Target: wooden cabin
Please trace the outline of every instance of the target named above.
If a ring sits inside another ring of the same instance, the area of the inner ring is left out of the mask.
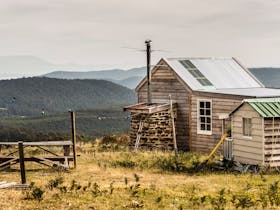
[[[176,130],[177,147],[182,150],[206,153],[212,150],[221,137],[226,127],[230,127],[230,120],[226,119],[224,127],[221,119],[230,114],[245,98],[268,97],[280,96],[280,90],[276,89],[265,88],[263,84],[252,75],[249,70],[244,67],[234,58],[162,58],[151,71],[151,97],[153,103],[167,102],[170,94],[177,107]],[[147,76],[139,84],[136,88],[138,99],[138,103],[147,103]],[[135,141],[137,129],[131,129],[131,139]],[[131,111],[135,111],[134,106],[127,108]],[[140,139],[140,141],[147,141],[147,139]],[[132,121],[138,121],[132,117]],[[150,123],[146,123],[147,129]],[[132,126],[136,126],[134,122]]]
[[[262,165],[274,167],[276,166],[280,166],[280,98],[265,98],[261,99],[247,99],[231,113],[232,127],[232,138],[233,146],[232,148],[233,160],[246,164]]]

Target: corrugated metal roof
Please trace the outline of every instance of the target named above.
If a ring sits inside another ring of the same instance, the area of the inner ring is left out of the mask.
[[[202,90],[202,92],[207,92],[224,94],[237,95],[242,96],[261,97],[279,97],[280,95],[280,89],[276,89],[268,88],[260,87],[262,88],[243,88],[225,89],[220,89],[206,90]]]
[[[243,101],[247,103],[251,106],[251,107],[257,111],[262,117],[280,117],[280,98],[264,98],[260,99],[247,99]]]
[[[182,79],[190,86],[192,90],[209,90],[218,89],[241,88],[259,88],[263,86],[250,72],[242,67],[235,59],[231,58],[167,58],[165,60]],[[214,86],[204,86],[199,83],[191,74],[191,73],[179,62],[183,60],[189,60]]]

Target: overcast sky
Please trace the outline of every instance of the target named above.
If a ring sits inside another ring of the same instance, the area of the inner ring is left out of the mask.
[[[167,52],[153,52],[153,64],[161,57],[210,56],[228,57],[235,56],[248,67],[263,66],[280,66],[280,0],[274,0],[150,0],[46,0],[42,1],[36,0],[0,0],[0,56],[9,55],[33,55],[57,64],[61,63],[94,64],[96,69],[119,68],[127,68],[146,65],[144,53],[129,48],[144,49],[144,41],[148,38],[153,41],[152,48],[164,50]]]

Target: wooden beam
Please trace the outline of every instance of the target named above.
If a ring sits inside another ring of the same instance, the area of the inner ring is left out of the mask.
[[[2,159],[1,157],[0,162],[1,160],[0,169],[2,170],[6,168],[9,168],[11,164],[19,162],[19,158],[8,158]]]
[[[68,169],[67,165],[66,165],[59,163],[53,161],[43,157],[33,157],[38,160],[35,162],[52,167],[57,166],[65,168],[63,169]]]
[[[40,146],[35,146],[38,148],[42,150],[55,156],[60,156],[55,153],[51,151]]]
[[[74,163],[74,167],[75,169],[77,165],[76,158],[76,125],[75,116],[75,112],[71,111],[70,114],[71,112],[71,123],[72,127],[71,125],[72,131],[72,141],[73,147],[72,145],[73,151],[73,157]]]
[[[135,104],[133,105],[125,106],[123,109],[123,111],[126,111],[130,109],[140,105],[144,105],[146,103],[144,102],[142,103]]]
[[[50,157],[43,157],[43,158],[54,161],[64,161],[66,157],[69,161],[73,161],[73,156],[62,156],[56,157],[58,156],[53,157],[49,156]],[[3,163],[4,165],[4,161],[14,162],[15,161],[19,162],[19,158],[11,157],[0,157],[0,161],[2,162],[0,166],[2,166]],[[31,161],[31,162],[36,160],[37,158],[37,156],[33,156],[31,157],[24,157],[24,161],[26,162],[27,160],[28,162]]]
[[[37,142],[23,142],[23,145],[26,146],[58,146],[71,145],[73,144],[72,141],[41,141]],[[17,145],[19,144],[16,142],[0,142],[0,145],[10,146]]]
[[[19,157],[20,164],[21,178],[21,182],[22,184],[26,184],[26,178],[25,169],[24,154],[24,150],[23,143],[21,140],[19,143],[18,141]]]
[[[171,95],[169,95],[170,105],[169,103],[170,109],[170,111],[172,126],[173,142],[174,146],[175,160],[177,164],[178,161],[178,150],[177,145],[176,134],[175,123],[174,118],[173,105]]]

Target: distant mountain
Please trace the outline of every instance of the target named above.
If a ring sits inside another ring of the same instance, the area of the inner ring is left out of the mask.
[[[137,68],[125,71],[123,70],[96,71],[86,72],[53,72],[45,75],[43,75],[47,77],[60,78],[72,79],[81,78],[79,79],[86,78],[105,79],[129,88],[133,90],[146,74],[146,70],[145,66],[140,68]],[[280,68],[248,68],[266,87],[276,88],[280,88]]]
[[[137,100],[134,91],[108,81],[100,80],[69,80],[49,78],[41,78],[35,77],[33,78],[27,78],[7,80],[0,80],[0,108],[7,108],[7,110],[3,109],[0,109],[0,114],[5,115],[37,115],[41,114],[42,108],[48,114],[63,112],[67,111],[68,109],[77,110],[82,110],[91,109],[116,105],[124,105],[133,103]]]
[[[127,70],[122,70],[118,69],[112,70],[92,71],[84,72],[78,72],[60,71],[56,71],[41,76],[51,78],[70,79],[102,79],[114,82],[114,83],[127,87],[133,90],[136,86],[143,78],[146,74],[146,69],[145,67],[141,67],[139,68],[135,68]]]
[[[142,77],[146,74],[145,67],[141,67],[139,68],[135,68],[128,70],[122,70],[118,69],[108,70],[95,71],[81,72],[60,71],[58,71],[53,72],[43,75],[42,76],[51,78],[68,79],[93,79],[118,80],[122,80],[127,79],[133,77]]]
[[[116,83],[129,88],[134,89],[139,82],[146,74],[146,67],[135,68],[127,70],[116,69],[108,70],[102,70],[96,71],[96,66],[92,65],[64,64],[54,64],[37,57],[33,56],[0,56],[0,79],[16,78],[25,76],[25,77],[33,75],[42,75],[45,77],[63,79],[102,79]],[[250,68],[250,71],[261,81],[268,87],[280,88],[280,68],[273,68],[266,67],[262,68]],[[46,72],[52,72],[47,74]]]
[[[252,68],[248,69],[267,87],[276,88],[280,88],[280,68],[262,67],[264,68]]]
[[[135,89],[135,88],[140,82],[143,79],[144,75],[143,77],[137,76],[132,76],[134,77],[130,77],[126,79],[120,80],[112,80],[108,79],[108,81],[111,81],[115,83],[131,89]]]
[[[119,80],[123,80],[128,78],[137,76],[142,77],[145,75],[145,67],[136,68],[128,70],[115,69],[109,70],[104,70],[98,71],[95,65],[81,65],[72,63],[66,64],[54,64],[37,57],[33,56],[25,56],[0,56],[0,79],[13,78],[32,76],[37,76],[41,75],[52,78],[69,79],[104,79],[108,80],[110,79]]]

